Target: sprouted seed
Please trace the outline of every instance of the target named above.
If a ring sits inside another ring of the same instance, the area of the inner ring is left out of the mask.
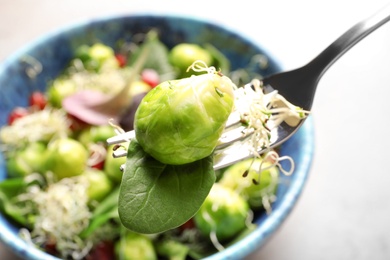
[[[67,136],[69,129],[69,121],[64,111],[55,109],[48,109],[50,108],[32,113],[28,116],[18,119],[11,125],[3,127],[0,132],[0,142],[2,146],[18,147],[27,143],[32,143],[38,141],[48,141],[53,138],[59,138]]]
[[[210,234],[209,236],[212,243],[217,250],[220,251],[224,250],[225,248],[219,241],[216,235],[216,231],[215,230],[211,230]]]
[[[262,87],[262,81],[255,79],[250,83],[242,87],[235,90],[235,104],[236,110],[241,114],[241,120],[248,129],[252,129],[254,132],[248,140],[252,154],[258,158],[262,158],[258,151],[264,149],[265,149],[264,161],[270,161],[273,163],[270,167],[277,165],[285,175],[290,175],[294,170],[294,163],[292,159],[287,156],[281,157],[274,151],[270,148],[271,142],[271,131],[283,122],[292,118],[299,120],[303,119],[309,112],[295,106],[289,102],[275,90],[267,94],[264,93]],[[291,162],[291,166],[289,170],[284,170],[280,163],[281,160],[288,160]],[[263,169],[261,164],[259,171],[260,173]]]
[[[79,235],[88,225],[91,214],[87,204],[88,200],[86,192],[88,184],[84,178],[81,177],[77,178],[65,178],[57,182],[48,184],[46,191],[37,185],[30,186],[27,192],[19,197],[20,200],[33,201],[38,212],[33,229],[29,232],[24,228],[20,234],[27,240],[37,245],[42,245],[54,243],[61,253],[62,258],[72,257],[72,259],[83,259],[92,247],[93,243],[88,240],[82,240]],[[49,176],[46,181],[51,182]]]

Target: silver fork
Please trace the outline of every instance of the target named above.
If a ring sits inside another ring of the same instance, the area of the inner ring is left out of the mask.
[[[235,110],[229,117],[225,126],[225,129],[219,140],[214,152],[214,168],[215,170],[223,168],[233,164],[237,162],[251,157],[252,153],[250,152],[249,145],[245,143],[245,140],[250,137],[253,133],[253,129],[245,127],[241,123],[241,117],[239,113]],[[108,138],[107,141],[108,145],[122,144],[122,143],[130,141],[135,138],[135,131],[133,130]],[[113,152],[113,157],[117,158],[127,156],[127,151],[123,149],[118,149]]]

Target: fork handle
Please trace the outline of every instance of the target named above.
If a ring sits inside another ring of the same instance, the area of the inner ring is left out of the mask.
[[[338,38],[315,58],[304,67],[310,67],[310,71],[316,73],[318,78],[319,79],[335,61],[336,61],[346,52],[357,43],[371,33],[384,24],[390,20],[390,4],[381,9],[373,15],[358,23],[352,27]]]

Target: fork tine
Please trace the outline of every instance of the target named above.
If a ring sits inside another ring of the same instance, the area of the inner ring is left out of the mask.
[[[236,142],[248,137],[250,135],[254,132],[251,128],[249,130],[242,126],[240,126],[225,132],[224,133],[219,140],[217,146],[214,150],[220,150]],[[125,157],[127,154],[126,150],[120,149],[113,151],[113,156],[114,158]],[[111,144],[116,144],[120,143],[122,139],[122,137],[118,138],[115,138],[113,143],[111,139]]]
[[[114,158],[125,157],[127,155],[127,151],[122,149],[120,149],[113,151],[113,154],[112,154]]]
[[[217,146],[214,150],[219,150],[225,148],[230,145],[247,137],[253,133],[254,131],[250,129],[249,130],[244,127],[238,127],[224,133],[219,140]],[[126,150],[120,149],[113,151],[113,156],[114,158],[125,157],[127,154]],[[116,144],[120,143],[120,141],[116,143]],[[117,141],[117,139],[114,140]]]
[[[114,136],[107,139],[107,144],[109,145],[118,144],[124,142],[129,141],[135,138],[135,131],[133,130],[131,131],[125,132],[125,133]]]
[[[247,137],[253,133],[255,131],[252,129],[247,129],[247,128],[243,126],[239,126],[237,127],[232,129],[224,132],[220,138],[218,142],[217,147],[214,149],[218,150],[226,147],[230,145],[235,142]]]

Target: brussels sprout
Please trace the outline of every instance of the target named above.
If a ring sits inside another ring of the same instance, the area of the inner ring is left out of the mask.
[[[77,89],[76,85],[70,80],[59,78],[55,80],[49,88],[47,93],[48,97],[48,101],[53,107],[60,108],[62,107],[62,101],[67,97],[75,93]]]
[[[159,255],[171,260],[183,260],[187,259],[188,251],[189,253],[190,248],[186,245],[174,240],[163,240],[158,242],[156,245],[156,250]]]
[[[114,128],[110,125],[93,125],[91,126],[86,128],[81,131],[77,138],[77,140],[83,144],[84,146],[88,147],[89,144],[94,143],[105,143],[108,138],[116,134]]]
[[[118,256],[118,259],[128,260],[139,259],[149,260],[153,260],[157,259],[157,255],[154,248],[153,244],[150,238],[145,235],[140,234],[131,232],[122,237],[116,245],[116,252]]]
[[[46,157],[45,155],[46,147],[43,143],[39,142],[34,142],[27,145],[24,149],[15,151],[10,154],[12,154],[6,162],[7,171],[10,177],[22,177],[28,175],[32,173],[43,173],[45,170],[45,163]]]
[[[110,47],[101,43],[96,43],[90,47],[88,52],[89,54],[90,59],[85,62],[85,66],[89,69],[93,69],[97,71],[100,71],[105,68],[118,68],[119,64],[115,57],[115,55],[114,50]]]
[[[208,196],[199,210],[194,217],[195,224],[204,235],[209,235],[213,231],[220,242],[231,238],[246,227],[246,221],[249,210],[249,205],[239,194],[232,190],[217,183],[215,183]]]
[[[102,63],[111,58],[114,57],[114,52],[112,48],[108,46],[101,43],[96,43],[92,45],[89,50],[89,54],[90,58],[96,60],[100,63]]]
[[[263,199],[269,199],[276,195],[279,173],[278,168],[274,166],[259,173],[259,169],[262,159],[255,159],[255,161],[250,159],[238,163],[230,167],[224,172],[223,176],[219,182],[220,184],[236,191],[246,200],[247,200],[252,208],[259,208],[263,206]],[[262,168],[264,169],[270,166],[270,163],[264,161]]]
[[[87,178],[89,185],[87,191],[88,197],[90,202],[94,200],[98,201],[102,201],[112,190],[113,185],[111,181],[103,171],[97,169],[89,168],[84,172],[84,176]]]
[[[69,138],[63,138],[55,140],[48,145],[47,152],[48,156],[47,161],[47,169],[53,172],[55,176],[59,179],[80,175],[84,172],[89,154],[83,145],[79,142],[73,139]]]
[[[196,44],[188,43],[182,43],[173,47],[169,54],[169,60],[171,64],[179,70],[179,77],[186,77],[190,76],[187,70],[196,60],[201,60],[205,62],[209,66],[213,65],[213,58],[211,54],[207,50]]]
[[[226,122],[232,110],[234,101],[233,90],[235,87],[231,80],[227,77],[217,73],[209,73],[178,80],[166,81],[160,84],[149,92],[143,99],[136,112],[134,126],[136,134],[136,138],[145,151],[156,159],[166,164],[178,165],[192,162],[204,158],[212,153],[224,128]]]
[[[114,145],[108,146],[106,158],[104,166],[104,172],[105,172],[112,182],[116,183],[116,184],[121,182],[123,173],[120,169],[121,165],[126,163],[126,157],[115,158],[112,156],[114,147]]]
[[[130,98],[132,98],[137,95],[143,93],[149,92],[152,89],[150,85],[143,81],[135,81],[131,83],[131,88],[130,86],[129,94]]]
[[[90,46],[84,44],[82,45],[81,45],[75,49],[74,58],[80,59],[83,63],[84,62],[90,59],[90,53],[89,55]]]

